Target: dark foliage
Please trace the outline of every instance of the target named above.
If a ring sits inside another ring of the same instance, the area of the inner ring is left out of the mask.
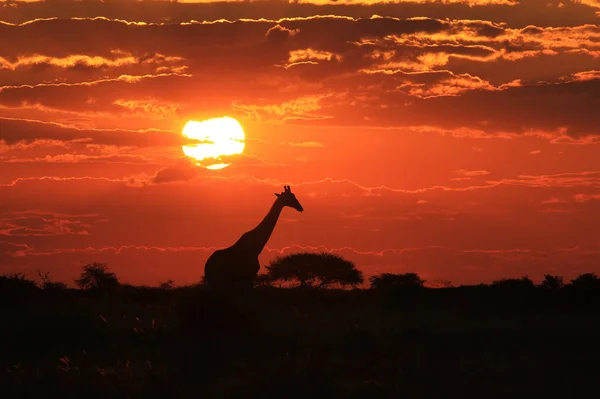
[[[44,273],[39,272],[38,270],[38,275],[42,283],[41,282],[41,287],[43,290],[50,291],[63,291],[67,289],[67,288],[66,284],[62,282],[52,281],[48,272]]]
[[[343,286],[355,286],[363,282],[362,272],[356,269],[354,263],[334,254],[328,253],[298,253],[276,258],[267,267],[267,276],[260,279],[266,279],[272,282],[281,281],[298,283],[300,287],[322,288],[336,285]]]
[[[274,281],[268,274],[258,274],[255,279],[255,287],[262,287],[271,285]]]
[[[83,270],[79,279],[75,280],[75,284],[82,289],[110,290],[116,288],[119,284],[118,280],[115,273],[109,272],[106,264],[94,262],[94,263],[83,266]]]
[[[544,280],[540,283],[538,287],[547,290],[553,291],[557,291],[563,288],[564,284],[563,277],[559,276],[545,275]]]
[[[25,291],[34,291],[38,288],[34,281],[26,279],[24,273],[12,273],[8,274],[0,275],[0,290],[13,291],[13,292],[22,290]]]
[[[504,289],[485,285],[450,288],[405,290],[405,296],[394,296],[378,290],[314,290],[262,287],[249,292],[210,292],[200,286],[172,288],[122,286],[106,295],[97,290],[64,290],[65,298],[56,297],[15,275],[21,286],[39,293],[27,306],[4,308],[0,338],[0,381],[3,397],[118,398],[202,397],[207,398],[238,397],[454,397],[494,397],[586,397],[597,388],[597,360],[600,350],[596,343],[600,327],[600,290],[587,296],[585,301],[574,300],[569,290],[526,289],[516,307],[508,301],[515,293],[507,287],[530,287],[523,282],[503,284]],[[589,287],[590,277],[582,277],[574,287]]]
[[[371,277],[369,280],[371,284],[371,288],[379,290],[391,290],[401,288],[422,288],[426,281],[421,279],[416,273],[408,272],[410,273],[397,274],[385,273]]]
[[[529,277],[526,276],[519,279],[504,279],[493,281],[491,286],[496,289],[511,290],[516,291],[527,290],[531,290],[536,287],[533,282]]]
[[[36,294],[39,289],[35,282],[26,279],[24,273],[12,273],[10,274],[0,275],[0,299],[7,304],[29,299]]]
[[[468,397],[474,386],[489,397],[508,397],[519,391],[529,397],[582,397],[596,388],[596,364],[600,351],[595,343],[600,329],[600,279],[594,274],[583,274],[562,289],[559,276],[549,276],[536,288],[528,278],[503,280],[487,285],[434,289],[422,287],[424,282],[416,273],[384,274],[371,279],[372,290],[324,290],[282,289],[266,286],[250,291],[211,292],[200,286],[174,288],[169,280],[157,287],[137,287],[125,284],[107,292],[119,282],[104,264],[90,264],[82,270],[84,290],[66,289],[40,272],[41,288],[21,274],[0,276],[1,298],[12,300],[11,305],[3,307],[3,327],[0,332],[0,381],[3,397],[59,397],[63,398],[140,397],[309,397],[326,395],[333,397]],[[321,285],[324,275],[313,276],[295,262],[290,269],[302,272],[305,285]],[[554,384],[539,384],[551,379]]]
[[[600,290],[600,278],[594,273],[587,273],[579,276],[575,279],[571,281],[570,286],[576,290],[587,291]]]
[[[169,279],[170,280],[168,280],[164,282],[159,283],[159,288],[162,289],[168,290],[173,288],[174,281]]]

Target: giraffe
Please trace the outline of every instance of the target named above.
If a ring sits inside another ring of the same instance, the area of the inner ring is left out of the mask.
[[[208,259],[205,264],[204,283],[209,287],[235,286],[248,288],[253,287],[254,280],[260,268],[258,257],[264,248],[270,237],[284,207],[290,207],[298,211],[303,212],[302,206],[291,191],[290,186],[284,186],[284,191],[280,193],[275,193],[276,199],[264,219],[253,229],[243,234],[236,243],[227,248],[216,250]]]

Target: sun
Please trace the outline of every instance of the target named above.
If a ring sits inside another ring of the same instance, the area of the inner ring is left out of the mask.
[[[230,117],[222,117],[200,121],[188,121],[184,127],[182,133],[183,136],[192,140],[198,140],[197,144],[182,145],[183,153],[194,160],[197,165],[213,170],[222,169],[230,165],[223,159],[237,154],[241,154],[245,147],[245,133],[238,121]]]

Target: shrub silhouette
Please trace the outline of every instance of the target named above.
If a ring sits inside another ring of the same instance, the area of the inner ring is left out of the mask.
[[[409,272],[401,274],[384,273],[379,275],[373,276],[369,279],[372,289],[383,290],[387,290],[399,288],[422,288],[426,281],[421,279],[416,273]]]
[[[94,262],[94,263],[83,266],[80,278],[75,280],[75,283],[82,289],[92,289],[105,290],[114,288],[119,285],[119,283],[115,273],[109,272],[106,264]]]
[[[525,276],[519,279],[504,279],[496,280],[492,282],[491,286],[499,289],[514,290],[526,290],[535,288],[533,281],[529,277]]]
[[[273,281],[270,275],[268,274],[258,274],[255,279],[255,286],[269,286],[272,281]]]
[[[363,276],[361,271],[357,270],[354,263],[334,254],[326,253],[298,253],[276,258],[267,267],[267,277],[263,277],[271,282],[279,281],[294,282],[298,282],[300,287],[305,287],[320,288],[335,285],[348,286],[355,286],[363,282]]]
[[[43,274],[38,270],[37,272],[42,282],[41,287],[43,290],[48,291],[59,291],[66,290],[67,288],[66,284],[62,282],[60,282],[52,281],[49,276],[50,272],[43,273]]]
[[[589,291],[600,290],[600,278],[594,273],[586,273],[579,276],[575,279],[571,281],[570,285],[573,289],[587,292]]]
[[[545,275],[543,281],[537,286],[540,288],[547,290],[556,291],[562,289],[564,286],[563,276],[559,276]]]
[[[435,281],[431,281],[429,285],[432,288],[453,288],[454,286],[451,281],[447,280],[433,280]]]
[[[39,290],[37,286],[34,281],[28,280],[25,277],[24,273],[11,273],[9,274],[0,275],[0,293],[7,294],[21,295],[25,295],[30,294]]]
[[[173,289],[173,287],[174,281],[170,279],[169,280],[159,283],[159,288],[165,290],[169,290]]]

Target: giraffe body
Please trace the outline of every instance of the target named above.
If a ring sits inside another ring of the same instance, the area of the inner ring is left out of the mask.
[[[214,287],[241,287],[252,288],[260,267],[258,257],[269,239],[277,222],[282,209],[288,205],[300,212],[304,210],[287,185],[282,193],[276,194],[277,198],[264,219],[253,229],[243,234],[234,245],[227,248],[217,250],[206,260],[204,281],[207,286]]]
[[[258,256],[238,250],[233,247],[217,250],[208,259],[205,266],[205,280],[208,285],[215,286],[252,286],[255,278],[260,268],[260,264],[258,260]]]

